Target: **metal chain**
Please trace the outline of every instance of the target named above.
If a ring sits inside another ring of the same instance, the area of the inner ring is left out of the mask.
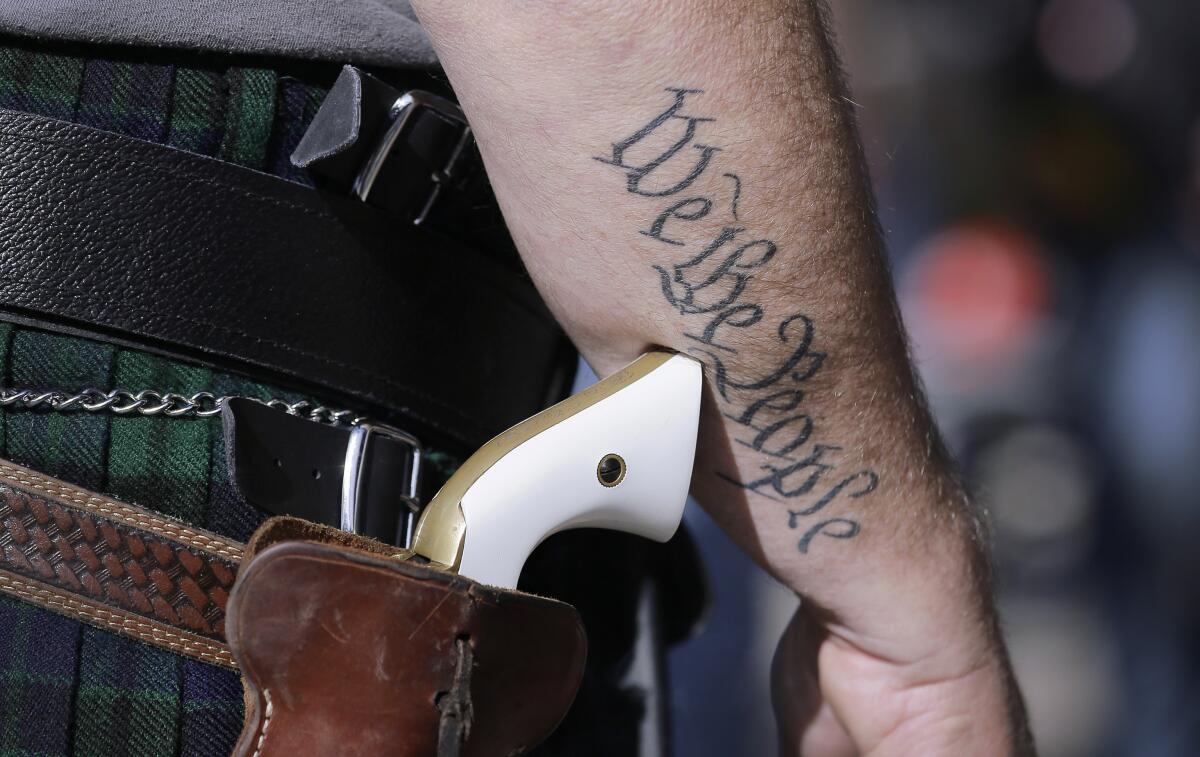
[[[92,413],[109,413],[121,416],[127,415],[206,418],[219,414],[224,403],[233,397],[217,396],[209,392],[199,392],[189,395],[151,390],[133,392],[122,390],[103,391],[92,388],[73,393],[56,390],[37,390],[26,388],[0,388],[0,408],[32,409],[45,408],[58,412],[81,411]],[[249,398],[293,415],[329,425],[358,425],[368,420],[348,410],[330,408],[304,400],[290,402],[275,398],[264,400]]]

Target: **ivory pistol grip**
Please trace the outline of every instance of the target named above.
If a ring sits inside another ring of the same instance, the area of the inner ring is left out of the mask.
[[[611,376],[511,428],[489,441],[463,464],[425,508],[414,535],[413,552],[482,583],[500,587],[515,587],[527,557],[547,537],[562,530],[589,527],[623,531],[666,542],[678,528],[688,493],[696,447],[702,376],[701,364],[690,357],[666,352],[649,352]]]

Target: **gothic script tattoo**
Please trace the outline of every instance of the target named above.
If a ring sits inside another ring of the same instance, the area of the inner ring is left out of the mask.
[[[751,283],[778,252],[778,244],[739,224],[745,208],[742,177],[719,167],[721,147],[702,142],[703,127],[715,119],[694,115],[691,107],[703,90],[670,87],[667,107],[626,137],[612,144],[610,154],[595,159],[623,172],[626,192],[647,199],[650,214],[640,232],[676,255],[664,265],[654,265],[665,301],[694,324],[684,336],[695,343],[689,351],[706,362],[726,418],[746,432],[733,440],[760,455],[762,475],[744,481],[718,471],[720,479],[785,505],[786,527],[798,531],[798,551],[807,553],[817,538],[850,539],[861,533],[861,524],[852,514],[831,518],[825,510],[839,498],[856,500],[876,490],[880,477],[869,468],[846,474],[836,468],[837,446],[819,441],[813,419],[804,410],[807,382],[819,372],[827,355],[814,349],[815,329],[812,319],[800,312],[774,313],[755,297]],[[789,353],[778,365],[760,375],[737,375],[728,368],[741,345],[764,332]],[[709,171],[718,173],[722,181],[705,184],[719,188],[707,194],[692,188]],[[712,220],[719,222],[719,231],[697,240],[694,228],[713,228]],[[709,221],[702,227],[692,225],[703,218]],[[729,338],[741,331],[743,339]]]

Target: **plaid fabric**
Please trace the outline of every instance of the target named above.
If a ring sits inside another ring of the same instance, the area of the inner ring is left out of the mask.
[[[89,627],[5,597],[0,602],[0,754],[160,755],[227,755],[239,730],[242,717],[241,685],[236,675]],[[0,454],[63,479],[152,508],[236,538],[246,538],[263,516],[230,493],[217,419],[175,419],[22,411],[1,414]],[[6,385],[77,388],[150,387],[189,393],[241,385],[255,395],[289,395],[218,375],[209,370],[103,344],[5,325],[0,326],[0,364]]]
[[[0,755],[51,755],[201,757],[229,754],[243,718],[242,686],[236,674],[114,635],[0,595]],[[232,538],[246,540],[265,516],[238,497],[230,482],[219,418],[116,417],[108,414],[0,410],[0,456],[69,481],[168,514]],[[73,388],[148,388],[185,393],[198,392],[295,400],[301,396],[227,374],[97,342],[43,332],[0,322],[0,382],[6,386]],[[431,461],[444,477],[456,461],[449,455],[433,452]]]
[[[0,597],[0,755],[174,756],[199,757],[228,754],[240,729],[243,707],[241,683],[235,674],[111,634],[8,598]],[[0,107],[53,117],[172,146],[307,183],[307,178],[287,160],[323,97],[324,89],[265,69],[230,67],[186,67],[40,52],[11,41],[0,49]],[[219,420],[118,417],[82,413],[0,412],[0,455],[68,481],[155,509],[236,539],[246,540],[264,516],[240,500],[230,484]],[[0,323],[0,380],[5,386],[127,388],[297,398],[244,379],[96,342],[60,336]]]
[[[287,160],[324,96],[325,88],[263,68],[171,65],[96,58],[39,51],[15,40],[0,40],[0,108],[44,115],[171,146],[267,172],[304,184],[310,184],[306,174]]]

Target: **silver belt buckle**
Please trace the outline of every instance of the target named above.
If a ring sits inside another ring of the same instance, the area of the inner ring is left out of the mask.
[[[408,444],[412,449],[412,459],[407,484],[400,498],[408,510],[404,515],[403,543],[398,546],[410,548],[416,517],[420,512],[419,489],[423,449],[420,441],[410,434],[390,426],[367,422],[354,426],[347,445],[341,492],[340,511],[340,529],[360,534],[363,514],[361,506],[363,486],[367,472],[367,455],[372,437],[379,436]]]
[[[464,113],[457,104],[445,98],[420,90],[412,90],[400,96],[390,108],[391,122],[386,132],[355,178],[352,190],[360,200],[367,201],[380,171],[397,143],[402,137],[418,112],[425,109],[435,111],[442,119],[460,127],[460,134],[442,167],[430,176],[431,186],[429,194],[421,209],[414,218],[413,223],[418,226],[423,223],[445,187],[457,177],[461,164],[473,137]]]

